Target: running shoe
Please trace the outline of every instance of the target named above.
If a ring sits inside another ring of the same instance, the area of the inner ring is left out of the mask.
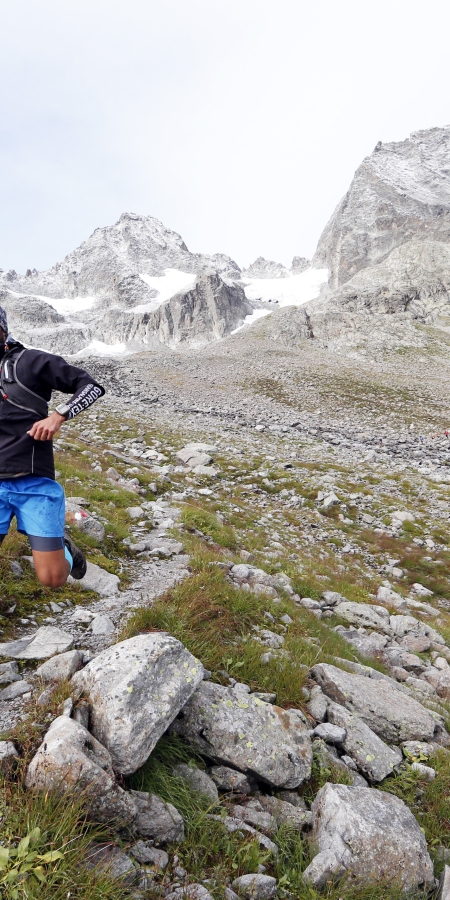
[[[65,532],[64,542],[72,557],[73,561],[73,565],[70,573],[73,578],[79,580],[85,576],[87,567],[86,559],[83,553],[75,544],[67,533]]]

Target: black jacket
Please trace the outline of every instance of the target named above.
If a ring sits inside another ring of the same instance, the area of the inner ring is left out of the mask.
[[[68,418],[72,418],[84,409],[88,407],[106,392],[85,370],[68,364],[63,358],[43,351],[30,349],[21,356],[17,364],[17,376],[24,386],[30,389],[49,403],[53,389],[73,396],[68,402],[70,409]],[[14,406],[0,396],[0,479],[20,474],[33,474],[40,477],[55,478],[54,462],[52,441],[36,441],[26,433],[41,416]],[[4,364],[10,352],[24,346],[17,342],[9,340],[7,351],[2,353],[3,346],[0,350],[0,365]]]

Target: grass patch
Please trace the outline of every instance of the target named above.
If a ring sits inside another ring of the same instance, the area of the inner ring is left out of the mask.
[[[1,847],[13,849],[18,847],[19,841],[38,828],[42,835],[37,851],[40,855],[54,853],[58,858],[42,863],[42,873],[39,880],[26,873],[12,879],[9,885],[0,881],[1,897],[5,900],[36,898],[43,900],[92,900],[121,900],[126,895],[123,885],[96,870],[88,870],[85,864],[87,852],[93,841],[111,841],[110,829],[95,827],[87,821],[83,798],[67,796],[59,797],[54,794],[34,795],[24,789],[23,784],[6,780],[3,776],[0,780],[0,813],[2,821]],[[30,865],[35,865],[40,861],[34,860]]]
[[[425,834],[431,855],[436,857],[436,851],[440,845],[450,850],[450,755],[447,751],[441,750],[429,762],[436,770],[436,779],[430,783],[409,766],[394,779],[387,779],[379,786],[382,790],[392,793],[404,801],[414,814]],[[437,860],[437,873],[443,867],[443,863]]]
[[[228,549],[236,549],[236,538],[234,530],[230,525],[221,525],[214,513],[204,509],[198,505],[188,505],[183,508],[180,520],[187,530],[194,531],[199,531],[208,536],[217,544]]]
[[[121,635],[122,640],[142,632],[154,630],[167,631],[182,642],[212,673],[215,681],[222,681],[220,671],[225,670],[236,679],[248,683],[253,690],[268,690],[276,692],[278,705],[302,707],[305,701],[303,689],[310,667],[318,662],[333,662],[336,656],[353,661],[364,661],[345,640],[307,610],[300,608],[287,596],[275,604],[269,596],[234,588],[210,551],[201,545],[191,559],[192,575],[177,585],[156,601],[152,607],[139,609],[129,619]],[[261,656],[269,649],[258,640],[254,626],[280,633],[284,636],[283,653],[274,652],[268,662],[261,662]],[[285,632],[278,620],[286,611],[294,621]],[[274,624],[263,614],[267,611],[275,618]]]

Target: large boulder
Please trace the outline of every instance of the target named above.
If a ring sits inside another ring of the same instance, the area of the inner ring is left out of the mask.
[[[344,871],[350,880],[362,886],[383,883],[399,884],[405,892],[418,888],[431,889],[434,885],[433,867],[427,848],[425,837],[412,813],[402,800],[388,793],[367,788],[327,783],[318,793],[313,805],[313,828],[312,837],[318,853],[304,873],[304,878],[315,886],[321,886],[324,871],[340,878]]]
[[[402,761],[402,755],[400,750],[393,750],[382,741],[365,723],[360,716],[350,712],[343,707],[330,701],[328,707],[328,721],[345,729],[345,737],[341,744],[345,751],[355,762],[358,768],[367,779],[372,782],[379,782],[392,773],[393,769]]]
[[[327,696],[351,712],[358,714],[368,727],[384,741],[395,744],[401,741],[414,739],[431,740],[439,729],[439,724],[423,706],[407,694],[401,694],[391,686],[387,680],[367,678],[357,674],[351,674],[331,665],[321,663],[314,666],[311,673]]]
[[[17,640],[0,644],[0,656],[16,659],[29,660],[48,659],[56,654],[65,652],[71,648],[73,644],[73,637],[68,633],[54,626],[41,626],[34,634]]]
[[[231,765],[243,772],[256,775],[260,779],[275,787],[295,788],[309,778],[311,773],[312,751],[306,720],[301,712],[295,709],[285,710],[247,694],[206,681],[198,689],[172,725],[172,732],[182,735],[190,744],[215,762]]]
[[[386,634],[390,634],[391,630],[389,623],[389,615],[383,607],[375,607],[369,604],[355,602],[345,600],[334,607],[333,612],[340,618],[349,624],[361,627],[368,627]]]
[[[91,729],[93,734],[110,752],[115,770],[125,775],[133,774],[147,760],[156,743],[191,696],[202,679],[204,669],[198,661],[179,641],[165,633],[140,634],[103,651],[82,670],[74,675],[72,683],[77,698],[84,694],[91,707]]]
[[[42,743],[28,768],[26,779],[27,788],[36,793],[54,792],[64,794],[70,792],[85,795],[91,814],[96,821],[104,822],[117,821],[123,826],[132,824],[137,814],[137,809],[132,797],[117,784],[112,767],[112,759],[107,750],[80,724],[65,716],[61,716],[53,721]]]

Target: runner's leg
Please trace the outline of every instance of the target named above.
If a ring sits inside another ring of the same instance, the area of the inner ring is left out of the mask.
[[[45,551],[32,549],[33,558],[36,575],[40,582],[45,586],[53,589],[62,586],[66,582],[71,570],[71,566],[66,557],[64,549]]]
[[[19,531],[27,535],[31,546],[37,579],[46,587],[57,588],[65,583],[71,570],[73,559],[65,545],[64,532],[64,491],[58,483],[50,479],[32,476],[25,476],[16,481],[10,488],[15,509]]]

